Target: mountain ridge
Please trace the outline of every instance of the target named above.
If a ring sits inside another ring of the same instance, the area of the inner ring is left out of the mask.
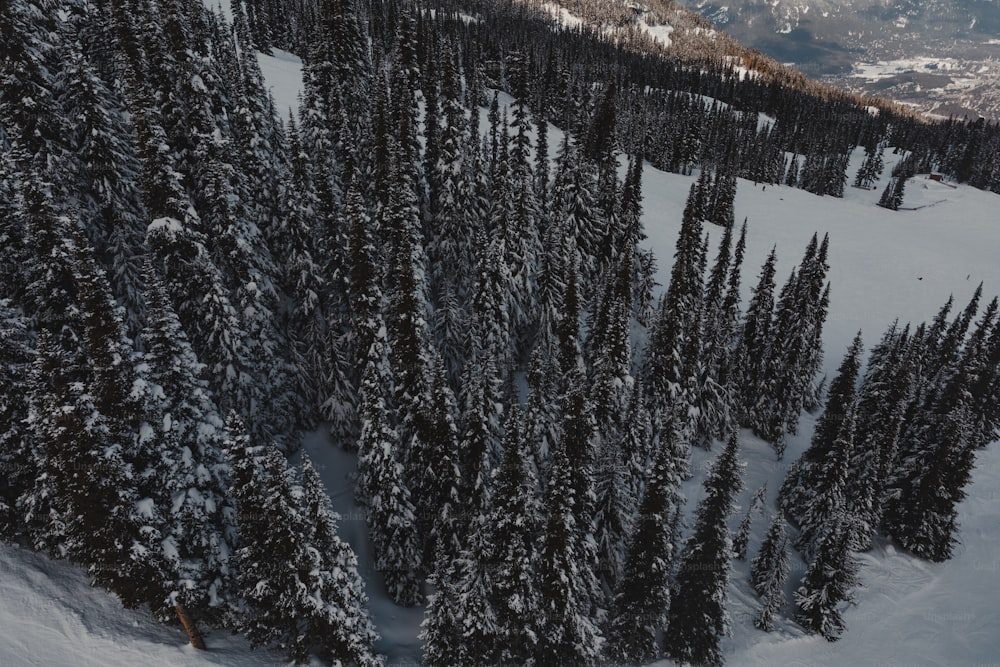
[[[902,0],[853,0],[846,2],[783,0],[768,2],[749,0],[721,3],[708,0],[691,0],[686,4],[743,42],[830,84],[854,92],[884,96],[935,116],[962,115],[1000,118],[1000,69],[994,56],[1000,31],[1000,6],[992,0],[934,0],[925,4]],[[882,63],[884,71],[875,76],[866,75],[866,66]]]

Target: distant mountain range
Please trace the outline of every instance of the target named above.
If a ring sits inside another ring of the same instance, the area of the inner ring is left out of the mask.
[[[746,46],[756,48],[782,62],[791,63],[809,75],[854,91],[892,98],[925,112],[1000,118],[1000,2],[993,0],[845,0],[688,0],[686,4]]]

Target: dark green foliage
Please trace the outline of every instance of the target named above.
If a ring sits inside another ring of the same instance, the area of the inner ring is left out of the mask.
[[[660,443],[638,511],[634,531],[630,538],[621,577],[615,589],[606,629],[607,640],[605,655],[614,662],[641,663],[655,658],[658,652],[657,637],[665,622],[670,601],[670,585],[676,557],[675,536],[682,502],[678,490],[686,464],[686,460],[678,460],[677,433],[668,426],[665,440]]]
[[[779,457],[783,454],[786,434],[795,434],[801,410],[814,408],[818,405],[821,386],[816,383],[815,377],[822,363],[822,331],[829,303],[829,286],[826,282],[828,237],[820,243],[814,234],[799,265],[786,282],[779,295],[769,335],[770,340],[759,385],[766,389],[758,397],[752,410],[750,425],[756,434],[772,443]]]
[[[726,603],[732,545],[726,523],[733,506],[735,496],[742,487],[742,465],[737,458],[739,448],[737,436],[733,434],[704,481],[706,496],[698,506],[693,534],[688,540],[681,555],[664,640],[665,653],[676,661],[705,665],[721,665],[723,660],[719,645],[720,639],[727,633],[729,625]]]
[[[816,426],[810,446],[789,472],[781,488],[779,503],[783,510],[801,530],[795,544],[808,560],[813,556],[825,533],[837,518],[842,516],[845,529],[854,519],[848,515],[846,492],[850,461],[854,445],[855,413],[854,402],[862,348],[860,332],[846,354],[828,393],[826,409]]]
[[[544,525],[538,573],[542,620],[539,630],[535,663],[549,665],[593,665],[598,662],[601,633],[590,614],[594,575],[593,570],[594,554],[586,539],[587,529],[586,498],[580,498],[572,475],[580,463],[571,463],[568,442],[561,442],[553,454],[552,471],[547,500],[548,514]]]
[[[981,422],[973,416],[975,408],[989,392],[983,379],[994,372],[983,370],[992,353],[988,353],[987,332],[994,328],[997,307],[991,302],[973,332],[965,339],[976,311],[980,293],[978,289],[967,307],[949,324],[946,319],[952,304],[951,298],[929,327],[920,327],[911,344],[916,374],[914,393],[907,408],[898,448],[887,477],[883,524],[885,532],[914,554],[938,562],[950,559],[957,541],[957,505],[965,496],[975,458],[975,449],[983,442],[994,437],[990,428],[982,432]]]
[[[78,232],[67,226],[63,245],[79,306],[65,314],[76,321],[63,324],[62,331],[74,329],[81,333],[74,349],[58,344],[46,330],[40,339],[31,384],[31,424],[35,470],[41,473],[20,500],[32,542],[56,556],[67,557],[86,564],[95,583],[114,591],[129,607],[144,603],[160,605],[165,580],[160,552],[144,549],[145,538],[161,528],[157,509],[140,494],[136,472],[145,470],[146,463],[134,435],[139,426],[140,407],[130,392],[134,379],[122,321],[113,303],[108,284]]]
[[[147,320],[141,336],[146,349],[138,371],[143,380],[146,419],[149,423],[149,435],[142,439],[141,494],[154,500],[163,515],[160,539],[170,550],[166,598],[183,604],[190,613],[221,618],[224,603],[233,604],[235,595],[228,559],[234,540],[233,510],[229,494],[229,467],[222,453],[221,420],[202,373],[204,368],[195,356],[166,295],[163,285],[147,263],[145,272]],[[168,614],[172,611],[168,605],[162,612]]]
[[[250,446],[237,419],[231,415],[226,425],[229,433],[228,453],[234,469],[234,490],[241,541],[235,555],[241,594],[248,608],[239,625],[255,645],[278,644],[297,662],[304,662],[315,646],[327,660],[370,666],[383,664],[371,647],[377,637],[363,605],[366,601],[353,552],[337,535],[336,520],[312,463],[304,458],[301,483],[275,445],[263,450]]]
[[[702,200],[696,187],[692,185],[685,209],[666,295],[662,299],[650,336],[646,356],[646,384],[651,398],[661,410],[672,410],[679,418],[688,419],[691,405],[699,398],[693,395],[694,385],[689,374],[693,366],[700,362],[703,276]],[[685,422],[684,429],[692,428]]]
[[[391,394],[392,384],[388,374],[384,338],[377,338],[371,348],[361,386],[360,411],[362,427],[358,445],[358,477],[356,497],[368,507],[367,520],[375,555],[375,568],[383,574],[389,596],[398,604],[409,606],[419,603],[421,596],[417,573],[421,566],[416,520],[410,490],[405,481],[403,464],[399,460],[399,442],[397,434],[390,421],[385,399]]]
[[[846,496],[852,521],[848,527],[852,549],[859,551],[867,550],[871,546],[872,538],[880,526],[886,503],[886,488],[902,430],[907,406],[912,397],[914,376],[911,340],[908,328],[900,331],[894,323],[870,354],[867,370],[857,393],[854,440]]]
[[[857,575],[858,566],[850,549],[843,519],[834,518],[818,546],[815,557],[811,562],[795,595],[796,612],[795,620],[804,627],[830,641],[838,640],[846,627],[839,608],[842,604],[853,600],[851,592],[859,583]]]
[[[87,565],[95,581],[162,618],[180,601],[199,622],[245,627],[255,643],[282,642],[294,658],[374,665],[373,636],[353,562],[310,463],[297,475],[275,449],[253,450],[249,441],[298,448],[297,428],[328,424],[334,442],[359,449],[358,497],[366,506],[375,563],[396,602],[415,605],[432,561],[435,591],[424,634],[428,664],[578,664],[654,658],[669,604],[679,500],[690,442],[708,447],[741,422],[782,449],[802,412],[819,406],[822,326],[827,306],[826,243],[815,239],[775,304],[773,254],[740,321],[742,238],[732,248],[736,178],[800,185],[816,194],[841,196],[851,147],[867,146],[860,186],[877,179],[884,144],[906,152],[887,196],[898,207],[905,179],[932,165],[952,178],[997,191],[1000,135],[990,123],[951,121],[925,127],[884,108],[875,116],[836,95],[822,100],[795,87],[733,77],[727,64],[672,61],[575,30],[554,31],[530,9],[497,4],[427,8],[342,0],[247,0],[233,4],[233,29],[196,0],[0,1],[0,422],[0,521],[6,534]],[[1000,420],[999,343],[995,306],[973,327],[979,293],[967,309],[879,352],[858,395],[854,428],[827,428],[843,390],[836,381],[816,438],[833,443],[818,460],[800,521],[808,542],[823,539],[833,505],[843,505],[849,547],[862,549],[878,526],[914,553],[941,560],[955,547],[956,515],[976,449],[993,440]],[[657,317],[653,316],[655,260],[642,242],[642,171],[647,160],[654,168],[699,175],[685,209],[671,279]],[[714,663],[723,600],[687,566],[681,570],[674,615],[703,611],[709,622],[671,621],[671,653]],[[297,120],[281,126],[257,62],[256,50],[288,49],[304,59],[304,93]],[[729,554],[703,518],[688,549]],[[221,413],[241,414],[247,433],[230,421],[234,468],[223,458]],[[644,335],[650,329],[643,390],[631,346]],[[725,228],[710,272],[705,223]],[[522,419],[514,406],[530,356],[528,406]],[[551,175],[549,119],[565,134]],[[488,89],[496,102],[480,129]],[[809,590],[827,589],[817,569]],[[601,656],[599,622],[610,640]]]
[[[537,558],[536,534],[541,520],[541,509],[537,499],[538,481],[525,436],[522,413],[515,409],[506,420],[503,460],[493,476],[493,506],[489,522],[492,548],[488,554],[491,562],[492,597],[496,624],[496,644],[492,653],[499,664],[528,664],[535,652],[540,639],[539,634],[541,601],[535,577],[535,565]]]
[[[858,171],[853,186],[870,190],[875,181],[881,176],[884,167],[883,154],[884,147],[880,144],[877,146],[866,146],[865,151],[865,159]]]
[[[743,518],[737,531],[733,538],[733,554],[736,559],[741,560],[745,560],[747,553],[747,548],[754,513],[763,508],[766,494],[766,484],[755,493],[751,502],[745,513]]]
[[[419,636],[422,642],[422,655],[424,664],[430,667],[450,667],[460,663],[462,650],[461,623],[456,613],[455,591],[450,572],[451,564],[445,549],[438,549],[435,566],[429,581],[436,591],[430,596]]]
[[[732,359],[730,378],[736,394],[735,401],[740,423],[745,425],[755,423],[760,420],[757,391],[763,382],[764,368],[771,341],[771,327],[774,305],[774,280],[775,272],[776,252],[773,247],[761,270],[760,276],[752,295]]]
[[[9,540],[23,530],[22,520],[16,510],[17,499],[27,490],[34,477],[30,437],[25,421],[28,415],[29,372],[34,360],[34,347],[24,315],[13,307],[8,299],[0,299],[0,421],[8,426],[0,435],[0,502],[0,535]]]
[[[761,607],[753,623],[759,629],[770,632],[774,626],[774,615],[780,613],[785,604],[784,586],[790,567],[788,548],[788,541],[783,520],[779,517],[773,521],[761,546],[751,565],[751,584],[761,599]]]
[[[878,206],[892,210],[897,210],[902,206],[906,178],[901,177],[893,177],[889,182],[882,194],[878,202]]]

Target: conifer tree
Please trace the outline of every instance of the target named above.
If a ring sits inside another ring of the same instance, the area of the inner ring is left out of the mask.
[[[429,667],[451,667],[460,663],[462,650],[461,621],[457,614],[456,594],[451,575],[451,559],[445,555],[447,549],[437,549],[434,568],[429,580],[435,592],[430,595],[418,637],[422,643],[422,653],[423,663]]]
[[[627,409],[628,395],[634,382],[631,372],[632,348],[629,333],[632,305],[632,286],[631,255],[623,259],[615,272],[609,272],[596,321],[592,321],[586,342],[591,369],[591,399],[594,403],[595,415],[603,442],[614,442],[621,432],[623,419]]]
[[[881,176],[884,167],[883,156],[883,146],[879,143],[877,146],[873,145],[866,146],[865,151],[865,159],[858,171],[853,186],[870,190],[875,181]]]
[[[170,304],[161,282],[147,261],[144,273],[147,320],[141,336],[146,348],[139,367],[139,375],[146,383],[145,409],[152,433],[146,446],[150,453],[147,469],[140,471],[140,479],[147,480],[143,492],[156,502],[164,516],[162,543],[171,556],[167,560],[170,576],[168,598],[197,616],[224,613],[223,603],[232,601],[232,571],[227,562],[234,537],[233,510],[229,501],[229,468],[222,451],[222,422],[202,373],[204,366],[199,363]]]
[[[733,385],[737,393],[736,402],[739,413],[740,424],[747,425],[758,423],[761,418],[757,405],[757,399],[762,387],[766,392],[768,387],[763,387],[764,364],[771,345],[771,327],[774,305],[774,282],[776,251],[773,247],[761,270],[760,276],[752,295],[733,356],[731,375]]]
[[[144,212],[135,185],[139,169],[134,143],[133,129],[120,102],[107,87],[81,52],[79,43],[68,44],[67,61],[59,74],[56,89],[63,91],[61,102],[66,117],[75,119],[73,126],[66,136],[75,156],[69,166],[80,203],[84,231],[89,242],[94,247],[96,257],[106,270],[116,299],[125,307],[126,321],[131,337],[136,335],[144,314],[141,291],[140,260]]]
[[[0,420],[7,426],[0,435],[0,468],[4,482],[0,487],[0,536],[10,540],[23,530],[23,522],[17,510],[18,499],[29,487],[34,477],[29,430],[25,427],[29,406],[28,397],[30,369],[34,361],[35,352],[26,320],[20,310],[14,307],[9,299],[3,298],[0,302]]]
[[[16,203],[25,238],[34,239],[27,249],[24,284],[23,309],[34,326],[53,335],[53,343],[64,347],[67,352],[78,353],[83,335],[72,256],[73,246],[70,240],[76,221],[70,217],[58,215],[53,204],[48,184],[39,181],[37,172],[27,177],[23,194]]]
[[[497,226],[489,237],[481,233],[478,245],[481,249],[476,265],[471,304],[472,333],[470,342],[469,359],[484,356],[493,359],[499,373],[504,374],[511,370],[512,358],[512,323],[510,318],[512,278],[506,259],[506,242],[502,226]]]
[[[698,506],[693,536],[685,544],[676,578],[676,586],[671,603],[664,643],[665,652],[676,661],[707,665],[721,665],[723,661],[718,642],[728,629],[729,621],[726,609],[726,601],[732,547],[726,522],[732,510],[735,496],[742,486],[742,465],[738,460],[738,441],[735,432],[704,481],[706,496]]]
[[[224,275],[211,259],[204,234],[200,232],[201,223],[191,207],[183,219],[169,216],[155,219],[148,227],[146,240],[178,316],[198,357],[208,368],[208,377],[220,411],[237,410],[247,419],[248,426],[255,435],[265,437],[275,426],[267,416],[276,405],[265,400],[275,387],[262,385],[261,374],[270,370],[267,351],[259,346],[266,343],[273,352],[274,341],[268,337],[249,343],[250,334],[262,331],[257,325],[243,319],[239,313],[250,312],[265,318],[268,309],[251,305],[257,297],[251,297],[241,304],[240,294],[234,294],[226,287]],[[252,291],[254,283],[243,287]],[[277,368],[279,363],[272,358],[272,364]],[[169,205],[181,204],[179,199]]]
[[[578,494],[573,479],[573,470],[580,463],[571,463],[568,443],[564,441],[553,451],[552,470],[547,503],[548,507],[539,562],[539,590],[541,598],[541,621],[534,664],[557,665],[568,664],[586,666],[597,664],[600,656],[601,634],[590,613],[594,574],[591,569],[594,558],[589,542],[585,539],[589,526],[582,509],[586,503]]]
[[[557,355],[560,372],[559,387],[564,391],[567,386],[569,376],[574,373],[583,373],[582,347],[580,343],[580,289],[579,276],[576,265],[572,261],[566,267],[565,286],[562,298],[562,308],[554,331],[558,348]]]
[[[539,642],[540,600],[535,581],[536,537],[541,517],[538,499],[538,482],[525,437],[523,418],[520,410],[514,408],[506,421],[503,460],[493,476],[493,505],[490,516],[492,577],[492,597],[496,619],[496,644],[492,653],[498,664],[529,664]]]
[[[548,121],[544,113],[534,116],[535,131],[536,135],[535,156],[534,183],[536,200],[539,204],[540,212],[544,218],[548,211],[550,183],[550,166]]]
[[[513,109],[512,129],[514,133],[509,151],[508,185],[511,210],[506,226],[505,262],[510,269],[511,295],[508,304],[512,340],[516,348],[516,360],[522,364],[529,352],[538,306],[536,276],[541,247],[539,232],[541,213],[535,190],[535,178],[531,164],[531,150],[529,134],[532,128],[529,106],[529,76],[527,58],[517,53],[512,62],[512,92],[516,99]]]
[[[846,627],[838,607],[843,603],[852,601],[851,591],[860,584],[857,575],[858,565],[848,545],[848,538],[843,519],[835,519],[823,537],[795,595],[796,611],[795,620],[808,630],[821,635],[829,641],[837,641]]]
[[[905,187],[906,175],[899,175],[892,178],[887,185],[878,202],[878,206],[892,210],[897,210],[902,206]]]
[[[782,486],[779,501],[781,507],[801,529],[796,545],[810,559],[834,520],[841,520],[845,532],[854,518],[847,515],[848,508],[845,495],[851,454],[854,444],[854,404],[862,345],[859,332],[849,349],[830,388],[825,412],[818,422],[810,446],[789,472]]]
[[[908,327],[901,332],[894,323],[872,350],[864,378],[858,390],[855,414],[854,450],[851,459],[846,496],[853,521],[848,526],[851,548],[856,551],[864,551],[870,547],[874,534],[880,528],[886,500],[885,494],[892,463],[895,458],[906,412],[913,390],[912,352],[910,348]]]
[[[560,375],[554,350],[543,350],[539,342],[533,351],[527,379],[529,390],[528,404],[525,413],[525,426],[526,436],[538,476],[541,491],[545,491],[549,474],[550,456],[558,441],[559,409],[557,381]]]
[[[408,470],[407,475],[412,478],[409,453],[415,447],[422,447],[431,437],[421,416],[422,409],[429,401],[429,340],[427,322],[426,286],[423,273],[424,255],[421,237],[418,202],[413,187],[413,175],[402,161],[394,172],[384,232],[388,234],[388,261],[385,318],[389,329],[391,345],[389,352],[393,377],[393,400],[397,413],[397,427],[400,445],[399,460]],[[404,148],[400,147],[398,157],[404,158]]]
[[[919,419],[920,430],[901,448],[889,486],[890,494],[884,518],[886,532],[905,548],[919,556],[939,563],[951,558],[957,539],[957,505],[966,495],[965,487],[970,480],[974,461],[974,450],[966,372],[963,367],[954,375],[946,386],[935,392]]]
[[[762,383],[767,389],[758,400],[758,420],[753,426],[756,434],[773,443],[779,456],[784,452],[785,436],[796,432],[799,415],[804,408],[814,407],[818,402],[819,386],[813,380],[822,363],[821,336],[829,302],[829,285],[824,286],[827,268],[828,236],[820,243],[814,234],[799,265],[782,288],[775,311],[772,333],[773,339],[782,343],[772,345],[769,351]]]
[[[305,519],[296,503],[296,482],[281,453],[273,445],[258,453],[251,448],[234,448],[230,450],[234,467],[239,470],[238,479],[246,478],[250,484],[235,488],[241,534],[240,545],[235,555],[241,591],[249,608],[240,626],[254,645],[278,644],[297,660],[305,660],[308,647],[303,641],[308,621],[301,617],[297,597],[306,584],[301,580],[299,571],[303,564],[298,561],[304,555]],[[244,535],[242,526],[245,522],[254,531]],[[256,513],[267,520],[253,520]]]
[[[751,584],[761,599],[761,607],[753,621],[756,628],[769,632],[774,628],[774,615],[780,613],[785,603],[784,587],[790,566],[788,547],[788,540],[783,519],[778,517],[772,522],[758,553],[753,560],[751,566]]]
[[[726,425],[729,431],[739,418],[740,399],[732,383],[736,344],[739,339],[740,319],[740,299],[742,265],[745,251],[747,226],[744,220],[734,253],[731,269],[727,278],[725,292],[718,313],[717,329],[711,334],[712,347],[715,351],[712,370],[720,385],[726,388],[729,393],[730,402],[729,417],[733,424]],[[724,435],[724,431],[719,431],[714,436],[721,439]]]
[[[998,375],[996,371],[1000,357],[1000,329],[997,325],[997,315],[1000,310],[1000,299],[994,298],[987,307],[986,311],[977,325],[975,333],[971,336],[963,356],[968,359],[970,378],[969,384],[972,401],[972,412],[974,416],[973,433],[973,445],[978,449],[995,440],[1000,409],[995,400]]]
[[[324,298],[328,288],[320,264],[316,259],[316,234],[312,228],[319,214],[320,204],[315,188],[312,165],[301,145],[296,125],[292,122],[288,128],[289,160],[288,185],[283,188],[283,214],[279,222],[269,230],[270,247],[279,261],[278,284],[291,301],[288,315],[291,343],[299,368],[298,379],[298,392],[310,406],[321,407],[324,389],[322,379],[326,373],[327,327]],[[322,415],[336,426],[345,420],[331,411],[323,411]],[[350,406],[349,397],[341,396],[338,400]]]
[[[587,297],[593,296],[598,285],[597,280],[602,269],[601,258],[603,253],[601,247],[607,233],[607,222],[601,216],[592,194],[596,189],[596,178],[590,162],[580,156],[580,149],[567,133],[560,151],[556,178],[554,182],[552,195],[553,203],[552,216],[564,227],[572,248],[570,258],[575,261],[580,281],[580,292]]]
[[[468,514],[490,506],[490,481],[493,469],[499,463],[503,429],[503,402],[500,389],[500,383],[492,360],[488,358],[477,358],[467,364],[463,388],[464,392],[459,449],[463,474],[462,496]]]
[[[34,435],[36,467],[40,474],[21,501],[33,543],[59,557],[67,557],[86,564],[95,583],[116,592],[126,605],[159,604],[165,577],[160,552],[143,549],[144,537],[163,527],[156,507],[141,496],[135,469],[146,470],[135,437],[140,421],[140,407],[130,392],[134,382],[123,325],[106,280],[78,232],[68,225],[64,246],[78,304],[63,316],[77,320],[71,328],[81,332],[75,349],[57,343],[47,333],[39,342],[39,354],[32,375],[32,403],[28,421]]]
[[[491,535],[492,528],[489,522],[491,510],[490,497],[485,497],[478,503],[467,508],[468,517],[463,535],[463,547],[451,564],[450,574],[454,588],[454,613],[459,622],[457,632],[459,639],[459,664],[496,664],[498,660],[496,652],[504,643],[498,635],[497,617],[493,593],[495,571],[495,565]]]
[[[303,578],[306,590],[300,614],[306,617],[309,626],[299,641],[305,646],[319,645],[323,658],[334,663],[339,661],[364,667],[382,665],[382,660],[374,654],[373,644],[378,638],[368,611],[363,582],[358,572],[357,558],[351,547],[339,537],[337,523],[339,517],[333,512],[330,501],[317,472],[309,458],[304,454],[301,471],[302,488],[301,507],[307,526],[304,560],[299,565],[310,570]]]
[[[356,496],[368,508],[367,521],[374,549],[376,570],[383,574],[390,599],[403,606],[412,606],[420,602],[420,590],[417,575],[421,564],[416,522],[410,491],[405,481],[403,466],[399,461],[399,443],[397,434],[388,418],[387,396],[391,395],[391,382],[388,372],[383,328],[378,328],[379,335],[372,344],[360,390],[360,414],[362,427],[358,445],[358,478]]]
[[[460,528],[462,476],[458,445],[458,431],[454,420],[455,400],[448,385],[443,364],[439,356],[432,352],[431,371],[433,375],[431,401],[425,408],[426,431],[432,435],[422,446],[411,452],[411,486],[424,562],[428,564],[433,563],[435,545],[450,549],[449,553],[456,553],[458,546],[457,532]]]
[[[0,259],[0,278],[5,284],[4,298],[10,298],[20,302],[23,298],[25,281],[22,268],[27,265],[28,249],[25,242],[24,217],[21,213],[21,208],[18,193],[21,189],[20,176],[15,166],[11,151],[6,150],[0,151],[0,240],[5,250]],[[6,136],[0,124],[0,146],[6,146]]]
[[[746,557],[750,531],[754,514],[764,506],[766,490],[766,484],[755,493],[751,502],[747,509],[736,533],[733,539],[733,554],[736,559],[744,561]]]
[[[0,103],[0,123],[15,154],[15,160],[22,170],[33,169],[53,182],[60,183],[57,170],[62,167],[60,158],[67,150],[64,144],[66,132],[64,117],[53,94],[57,90],[51,66],[60,35],[56,25],[57,15],[57,3],[47,0],[37,7],[21,0],[4,0],[0,21],[0,35],[6,47],[4,60],[0,65],[0,85],[6,93]]]
[[[700,200],[696,187],[692,185],[686,206],[679,235],[669,284],[651,333],[646,362],[648,370],[644,375],[651,395],[685,418],[689,415],[688,407],[693,397],[689,395],[682,399],[682,392],[690,390],[687,374],[687,366],[699,362],[699,358],[685,358],[685,351],[700,350],[700,324],[703,283],[701,258],[703,245]]]
[[[678,460],[677,433],[668,426],[665,440],[660,443],[637,515],[636,527],[630,538],[622,575],[615,589],[607,624],[607,645],[604,653],[611,661],[636,664],[655,658],[658,652],[657,637],[666,621],[670,598],[670,585],[676,556],[675,539],[682,501],[678,490],[687,460]]]
[[[794,153],[789,164],[785,179],[785,185],[792,187],[797,187],[799,183],[799,175],[798,158],[797,154]]]
[[[597,543],[600,578],[607,588],[612,591],[621,575],[625,557],[627,535],[631,534],[635,505],[632,487],[635,459],[622,449],[622,438],[601,442],[595,479],[595,492],[597,500],[595,509],[594,534]]]
[[[462,303],[470,295],[474,272],[474,244],[479,223],[467,199],[475,186],[475,167],[467,163],[474,159],[467,147],[470,142],[470,134],[465,130],[468,123],[459,101],[460,87],[454,72],[445,81],[442,88],[446,121],[442,134],[440,159],[433,166],[435,179],[440,185],[428,242],[428,275],[431,295],[439,309],[446,305],[446,294]],[[478,121],[478,110],[474,109],[475,120]],[[442,349],[446,360],[451,356]],[[446,342],[439,337],[439,346]]]

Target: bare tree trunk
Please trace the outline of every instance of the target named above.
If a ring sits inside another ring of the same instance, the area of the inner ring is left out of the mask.
[[[181,604],[176,604],[175,609],[178,617],[189,639],[190,643],[195,649],[206,650],[204,641],[195,623]]]

